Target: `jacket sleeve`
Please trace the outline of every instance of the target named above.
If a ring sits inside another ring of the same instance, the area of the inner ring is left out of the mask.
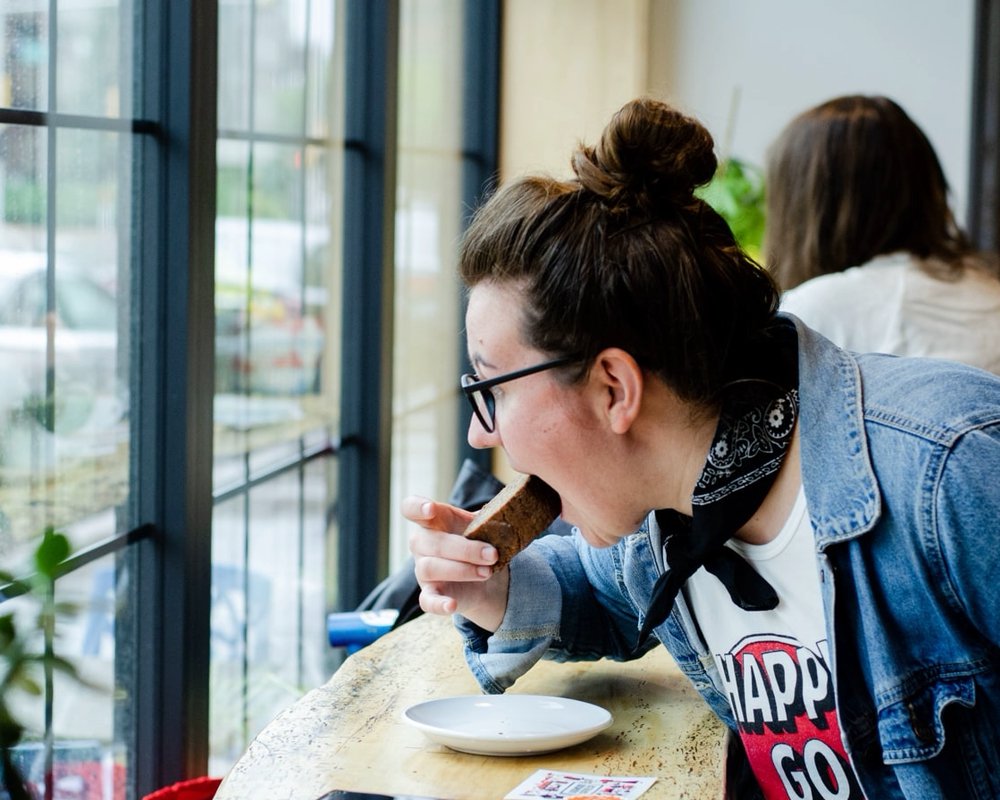
[[[622,543],[610,548],[592,548],[584,542],[578,531],[569,536],[547,536],[535,541],[511,561],[507,611],[500,627],[492,634],[458,616],[455,622],[464,639],[466,659],[474,676],[485,692],[502,693],[541,658],[563,661],[595,660],[604,657],[625,660],[637,657],[655,645],[655,640],[638,653],[633,647],[636,637],[636,615],[620,587]]]

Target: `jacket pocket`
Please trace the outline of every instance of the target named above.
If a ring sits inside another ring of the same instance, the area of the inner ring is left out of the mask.
[[[882,744],[883,761],[888,765],[911,763],[928,759],[937,755],[944,749],[946,733],[943,717],[945,709],[953,703],[970,708],[975,705],[975,682],[970,676],[958,676],[932,680],[900,700],[880,708],[878,715],[879,736]]]

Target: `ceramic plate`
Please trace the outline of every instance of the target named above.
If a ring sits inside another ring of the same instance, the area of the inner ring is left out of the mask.
[[[602,707],[577,700],[539,695],[506,694],[461,696],[436,699],[411,706],[404,711],[405,720],[421,730],[431,740],[463,752],[486,755],[523,755],[549,752],[583,742],[608,727],[613,722],[610,713]]]

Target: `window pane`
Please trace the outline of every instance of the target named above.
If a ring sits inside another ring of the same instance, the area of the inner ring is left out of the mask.
[[[462,4],[456,0],[406,0],[401,4],[400,57],[399,140],[396,209],[392,489],[392,508],[395,513],[406,494],[446,497],[457,473],[458,431],[458,373],[461,322],[458,317],[460,290],[455,269],[462,213],[460,143],[461,102]],[[399,566],[407,556],[406,529],[401,515],[392,513],[391,567]]]
[[[340,46],[335,37],[340,35],[341,30],[336,19],[338,4],[330,2],[312,3],[310,9],[311,17],[307,28],[308,44],[308,59],[306,81],[306,102],[307,134],[312,137],[325,138],[334,134],[334,109],[340,108],[342,95],[339,81],[343,71],[330,70],[331,59]]]
[[[47,138],[45,130],[18,125],[0,125],[0,246],[5,256],[4,263],[9,264],[23,257],[14,254],[29,251],[44,254],[46,246],[45,225],[47,214],[46,170],[48,161],[47,152]]]
[[[212,760],[221,765],[212,767],[212,774],[223,774],[242,752],[248,739],[246,716],[246,641],[247,587],[245,542],[246,498],[242,495],[233,500],[218,504],[214,509],[212,551],[213,575],[211,623],[210,714],[210,747]]]
[[[119,190],[131,183],[127,148],[116,133],[6,127],[0,149],[0,195],[6,200],[0,228],[0,358],[7,373],[0,395],[0,563],[15,563],[47,525],[62,528],[124,503],[128,495],[128,388],[124,378],[128,355],[129,305],[119,290],[128,267],[119,263],[118,236],[130,223],[119,215]],[[115,532],[111,521],[106,525],[85,527],[73,544],[78,548]],[[57,136],[54,195],[47,195],[48,140]],[[50,204],[54,206],[56,224],[51,251],[47,230]]]
[[[462,146],[462,117],[461,98],[464,75],[462,31],[464,0],[404,0],[400,5],[399,135],[400,147],[408,149],[428,149],[439,152],[458,152]]]
[[[223,455],[269,447],[277,442],[295,440],[305,432],[330,421],[337,404],[330,399],[337,362],[326,346],[328,319],[338,319],[331,285],[336,283],[337,256],[329,217],[328,160],[323,149],[220,141],[220,212],[216,227],[216,414],[218,452]]]
[[[224,772],[243,751],[249,741],[273,716],[330,675],[334,654],[327,645],[325,623],[328,564],[331,557],[326,548],[328,507],[332,478],[328,459],[285,474],[249,491],[249,506],[245,494],[216,506],[213,522],[213,570],[211,706],[210,725],[213,771]]]
[[[14,108],[43,111],[47,109],[49,62],[48,0],[18,0],[14,2],[6,2],[0,14],[0,53],[5,57],[0,64],[0,104]]]
[[[126,749],[119,735],[115,734],[116,692],[114,674],[115,648],[115,619],[119,585],[126,585],[116,580],[113,557],[106,557],[58,580],[56,588],[56,602],[74,607],[74,611],[59,616],[53,652],[72,662],[76,671],[75,677],[58,670],[52,673],[52,695],[31,699],[22,696],[15,710],[19,720],[27,727],[16,758],[23,775],[35,786],[39,797],[44,796],[45,774],[45,718],[51,713],[53,776],[56,797],[94,798],[124,796],[127,767]],[[18,609],[26,628],[37,628],[34,618],[39,607],[30,598],[19,598],[4,604],[3,611]],[[43,643],[39,635],[34,644],[35,651],[39,653]],[[35,676],[44,684],[44,674],[40,671]]]
[[[121,73],[130,60],[121,58],[123,52],[130,54],[131,43],[122,42],[122,23],[129,21],[129,15],[122,12],[131,4],[108,0],[97,2],[60,4],[58,9],[57,86],[57,110],[63,113],[116,117],[121,114],[120,97],[124,86],[127,92],[131,78]]]
[[[306,3],[299,0],[272,0],[257,3],[254,27],[254,81],[253,85],[254,111],[253,125],[256,130],[272,133],[304,134],[304,109],[306,81],[305,60],[309,39],[308,32],[312,23],[306,16],[311,6],[320,6],[324,3]],[[332,17],[326,14],[326,25],[332,26]]]
[[[333,459],[328,454],[304,463],[306,452],[328,446],[339,406],[341,117],[342,110],[330,97],[343,54],[335,39],[339,3],[227,1],[220,10],[220,77],[216,244],[216,355],[213,550],[213,590],[211,667],[210,768],[216,775],[226,770],[273,715],[328,677],[336,654],[327,645],[325,618],[328,596],[332,596],[328,521],[335,489]]]
[[[219,83],[218,112],[218,127],[223,130],[245,130],[249,128],[250,119],[251,53],[251,41],[250,32],[253,21],[253,0],[223,0],[219,3],[218,32],[219,44],[218,61]]]

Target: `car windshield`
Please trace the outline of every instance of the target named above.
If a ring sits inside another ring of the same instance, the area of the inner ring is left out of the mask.
[[[57,316],[60,324],[71,330],[115,332],[116,328],[117,312],[115,299],[112,294],[86,276],[72,273],[57,273],[56,284]],[[47,306],[46,274],[42,268],[20,277],[6,277],[0,275],[0,325],[19,327],[40,327],[44,325]]]

